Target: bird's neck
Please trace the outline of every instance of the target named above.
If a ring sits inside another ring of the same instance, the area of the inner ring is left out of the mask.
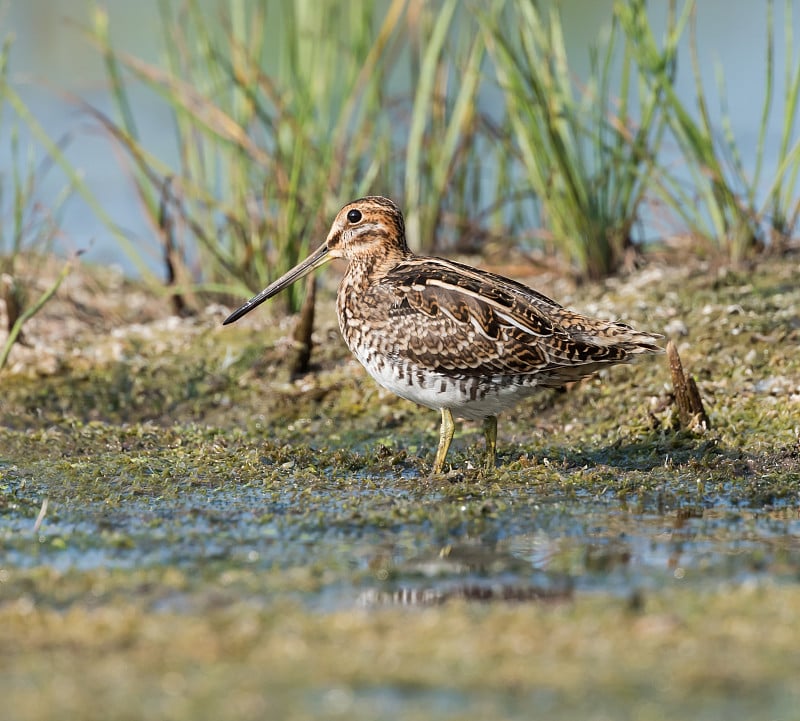
[[[366,288],[378,282],[400,263],[414,255],[409,251],[398,250],[389,253],[385,253],[378,256],[372,255],[351,259],[342,284],[357,290]]]

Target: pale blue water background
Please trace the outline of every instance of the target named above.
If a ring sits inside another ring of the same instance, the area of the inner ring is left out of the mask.
[[[79,27],[89,25],[93,3],[76,0],[12,0],[0,6],[0,39],[12,32],[16,39],[11,56],[11,79],[43,126],[56,139],[68,138],[65,155],[82,171],[87,183],[105,209],[139,247],[149,266],[160,272],[157,246],[115,145],[76,106],[61,96],[64,92],[77,95],[103,111],[111,111],[103,65],[98,53],[82,38]],[[727,79],[727,100],[741,152],[748,167],[753,165],[765,74],[766,2],[702,0],[698,4],[698,32],[701,60],[712,113],[719,118],[714,65],[719,61]],[[109,13],[111,33],[118,50],[129,52],[147,61],[158,64],[162,39],[157,0],[110,0],[104,4]],[[117,243],[80,197],[71,198],[61,217],[62,234],[56,245],[63,252],[84,248],[92,262],[120,264],[130,274],[135,270]],[[563,3],[564,26],[577,76],[585,74],[589,63],[586,50],[609,17],[612,0],[570,0]],[[170,116],[164,104],[151,94],[133,91],[136,114],[141,133],[150,150],[169,162],[175,162],[175,152]],[[66,183],[59,171],[46,172],[37,197],[45,207],[51,204]],[[768,140],[767,169],[776,165],[779,124],[783,99],[777,96]],[[682,229],[660,217],[650,216],[643,233],[647,237],[663,236]],[[7,174],[10,161],[8,134],[10,116],[8,111],[0,126],[0,169]],[[695,94],[687,53],[678,78],[678,92],[689,101]],[[776,3],[778,38],[776,65],[779,79],[783,71],[783,3]],[[652,18],[663,25],[667,3],[650,3]],[[7,244],[9,217],[7,196],[3,201],[1,219]],[[23,132],[21,145],[24,158],[30,141]],[[795,3],[795,25],[800,17],[800,3]],[[205,2],[211,11],[219,5],[211,0]],[[33,145],[35,154],[41,158],[41,147]]]

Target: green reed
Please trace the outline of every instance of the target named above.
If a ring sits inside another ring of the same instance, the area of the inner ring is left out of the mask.
[[[403,184],[408,236],[412,247],[431,253],[465,230],[465,224],[458,221],[470,217],[480,205],[483,189],[480,170],[481,156],[476,150],[483,134],[483,118],[478,109],[478,98],[483,80],[482,70],[485,54],[485,42],[474,19],[463,15],[463,4],[456,0],[446,0],[435,8],[430,4],[418,3],[418,11],[409,25],[409,44],[412,55],[410,92],[413,98],[405,150],[404,177],[398,178]]]
[[[764,89],[754,162],[750,169],[745,164],[726,103],[725,77],[721,66],[715,67],[717,88],[721,101],[719,124],[715,124],[709,109],[708,94],[704,86],[697,46],[694,0],[689,0],[684,4],[679,25],[669,42],[677,43],[677,35],[687,22],[690,28],[689,51],[695,87],[695,103],[692,107],[678,96],[673,87],[673,75],[664,65],[652,60],[660,52],[648,20],[643,0],[636,0],[626,6],[623,23],[627,35],[636,51],[640,76],[650,87],[660,89],[664,98],[663,113],[690,177],[690,183],[662,173],[661,196],[676,215],[686,223],[694,237],[723,252],[732,262],[739,262],[766,246],[768,228],[773,241],[780,244],[796,230],[799,209],[796,199],[797,174],[800,169],[800,145],[794,138],[800,83],[800,71],[797,67],[793,42],[791,2],[786,1],[784,11],[786,64],[782,92],[785,101],[780,138],[780,160],[771,177],[764,178],[767,130],[775,97],[774,67],[775,41],[774,9],[772,0],[765,5],[767,28]],[[764,199],[759,198],[760,189],[767,185]]]
[[[631,233],[648,189],[647,179],[653,168],[664,124],[658,112],[661,91],[632,83],[633,61],[631,49],[614,16],[602,49],[592,49],[590,77],[580,86],[571,70],[557,3],[546,13],[530,2],[507,3],[504,15],[484,16],[491,56],[506,100],[509,119],[527,181],[538,202],[543,223],[541,238],[571,261],[578,272],[590,277],[600,277],[618,269],[632,243]],[[620,90],[611,90],[616,61],[620,62]],[[639,117],[634,121],[631,105],[637,104]]]
[[[798,176],[800,172],[800,140],[794,136],[800,102],[800,58],[794,41],[792,0],[785,0],[783,7],[784,41],[784,56],[783,83],[780,91],[785,104],[781,118],[780,137],[778,152],[779,163],[773,174],[767,187],[766,199],[759,213],[765,218],[770,230],[772,243],[778,251],[796,232],[800,218],[800,201],[798,197]],[[757,170],[750,185],[756,186],[760,177],[764,147],[764,136],[772,106],[773,94],[774,54],[776,33],[774,24],[773,1],[769,0],[767,7],[768,13],[768,51],[766,73],[766,88],[762,116]]]

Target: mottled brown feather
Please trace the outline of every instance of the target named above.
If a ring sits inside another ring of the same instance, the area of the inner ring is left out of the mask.
[[[410,257],[361,286],[346,276],[341,290],[360,300],[349,312],[363,317],[393,350],[396,359],[403,358],[424,369],[455,375],[476,376],[520,376],[542,374],[556,381],[561,374],[566,381],[591,374],[604,364],[624,362],[633,354],[658,349],[655,336],[636,332],[624,324],[591,319],[566,309],[547,297],[521,284],[491,273],[443,259]],[[355,273],[356,278],[373,275]]]

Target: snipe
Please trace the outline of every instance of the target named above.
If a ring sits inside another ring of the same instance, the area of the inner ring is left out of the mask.
[[[403,217],[397,206],[388,198],[373,196],[352,201],[339,211],[325,241],[317,251],[231,314],[223,323],[232,323],[292,283],[333,258],[344,258],[350,262],[338,289],[337,314],[341,332],[350,350],[376,381],[399,396],[441,412],[440,436],[432,472],[441,473],[454,431],[453,415],[484,422],[488,466],[495,465],[497,414],[544,387],[555,387],[586,377],[606,365],[631,361],[636,354],[661,352],[659,336],[637,331],[625,324],[590,318],[569,310],[527,286],[496,274],[444,259],[413,255],[406,243]]]

